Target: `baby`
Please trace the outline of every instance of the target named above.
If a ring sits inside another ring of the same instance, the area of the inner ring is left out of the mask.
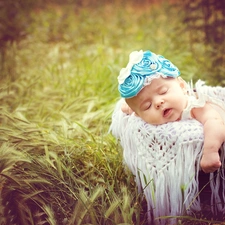
[[[122,107],[122,111],[128,114],[134,113],[143,119],[144,121],[153,125],[159,125],[184,119],[194,118],[203,124],[204,132],[204,140],[203,153],[200,165],[203,171],[207,173],[216,171],[221,165],[220,157],[218,152],[225,139],[225,127],[221,112],[225,115],[225,105],[222,109],[214,103],[209,101],[205,96],[198,96],[188,84],[180,77],[179,78],[180,73],[177,67],[161,55],[157,55],[149,51],[142,52],[144,51],[135,51],[130,54],[129,62],[126,68],[122,68],[118,77],[119,87],[118,87],[121,97],[125,98],[125,103]]]

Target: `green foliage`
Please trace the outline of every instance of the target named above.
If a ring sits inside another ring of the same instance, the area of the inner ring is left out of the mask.
[[[132,224],[139,225],[146,224],[146,203],[142,195],[138,193],[133,177],[123,164],[122,150],[117,142],[108,131],[114,106],[119,97],[116,78],[120,69],[126,65],[129,53],[133,50],[142,49],[149,49],[170,59],[179,67],[184,78],[188,80],[194,77],[198,69],[198,63],[193,56],[188,45],[189,36],[185,33],[181,33],[177,27],[182,26],[180,18],[174,15],[175,8],[171,7],[165,3],[160,7],[156,4],[152,5],[150,1],[136,2],[135,7],[131,3],[121,4],[119,0],[112,3],[108,1],[78,1],[68,0],[57,4],[53,1],[49,1],[42,5],[39,0],[34,4],[24,2],[10,1],[4,4],[12,4],[14,8],[24,4],[24,8],[15,14],[20,16],[15,18],[14,25],[21,20],[25,21],[25,12],[29,11],[28,20],[29,26],[25,26],[26,36],[16,42],[6,44],[4,50],[5,59],[3,68],[8,68],[1,74],[0,95],[0,132],[0,167],[1,191],[0,224],[36,224],[66,225],[71,224]],[[192,218],[184,218],[187,225],[197,221]],[[1,16],[6,22],[8,14]],[[23,30],[23,22],[17,28]]]

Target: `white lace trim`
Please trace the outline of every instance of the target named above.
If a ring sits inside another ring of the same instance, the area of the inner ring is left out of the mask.
[[[165,78],[169,77],[167,76],[162,73],[157,72],[154,74],[146,77],[144,83],[143,88],[151,83],[153,79],[157,79],[161,77]]]
[[[224,120],[225,122],[225,104],[224,106],[225,100],[225,89],[221,87],[213,87],[205,86],[205,82],[204,82],[200,80],[196,83],[196,94],[193,90],[193,89],[192,85],[188,84],[188,90],[189,94],[188,99],[188,104],[186,108],[184,110],[182,114],[182,118],[180,119],[190,119],[192,118],[191,111],[193,108],[199,108],[204,106],[206,102],[210,103],[220,114]],[[197,95],[198,97],[195,96]]]

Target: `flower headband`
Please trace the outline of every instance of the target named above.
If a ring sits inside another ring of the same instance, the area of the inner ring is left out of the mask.
[[[150,51],[145,51],[139,50],[141,51],[136,51],[132,52],[129,56],[129,61],[126,68],[122,68],[118,77],[119,86],[118,89],[122,97],[127,98],[131,98],[137,95],[143,87],[149,84],[154,78],[158,78],[160,75],[164,78],[170,77],[177,78],[180,74],[179,69],[163,56],[154,54]]]

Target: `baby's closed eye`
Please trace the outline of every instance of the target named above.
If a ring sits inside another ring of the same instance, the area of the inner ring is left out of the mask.
[[[151,102],[146,102],[143,106],[143,108],[142,106],[143,111],[148,110],[151,106],[152,105]]]
[[[162,95],[166,93],[167,93],[168,89],[167,87],[164,87],[159,90],[159,94]]]

